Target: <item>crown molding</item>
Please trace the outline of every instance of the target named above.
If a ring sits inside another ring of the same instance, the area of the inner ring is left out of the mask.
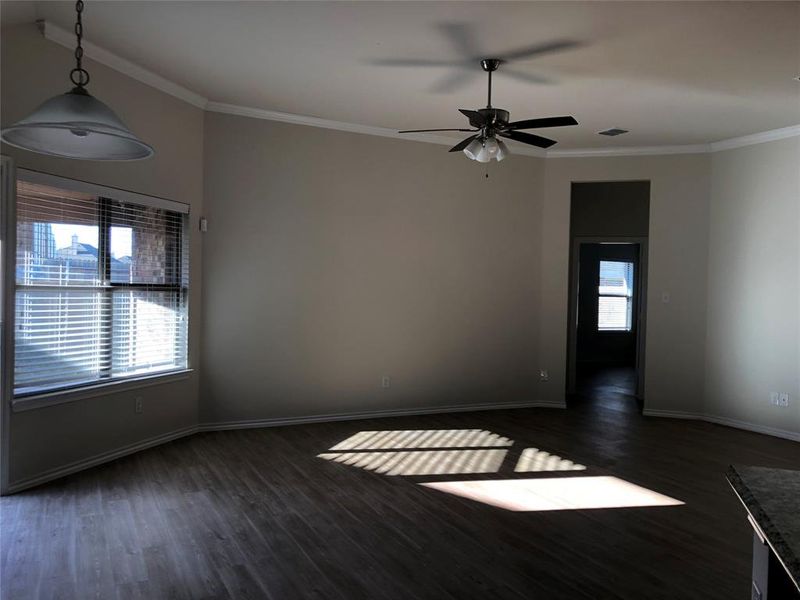
[[[443,145],[454,145],[456,140],[445,136],[430,134],[400,134],[395,130],[386,128],[332,120],[316,117],[242,106],[212,101],[147,69],[83,39],[84,55],[134,79],[204,110],[220,113],[376,136]],[[793,137],[800,136],[800,124],[793,126],[705,144],[661,146],[583,148],[559,150],[547,150],[514,144],[512,154],[546,158],[574,158],[642,156],[709,153]],[[47,39],[70,49],[74,47],[74,33],[41,19],[37,24],[43,36]]]
[[[401,134],[396,130],[380,127],[330,120],[322,118],[248,107],[210,101],[206,106],[207,111],[246,117],[336,130],[390,138],[452,146],[459,141],[452,138],[439,135],[414,133],[410,134]],[[524,155],[545,158],[546,151],[533,147],[514,146],[513,155]]]
[[[84,39],[82,43],[85,56],[143,83],[182,100],[203,110],[208,102],[206,98],[155,73],[106,50]],[[45,20],[38,20],[37,25],[44,38],[70,49],[75,47],[75,34]]]
[[[712,152],[727,150],[752,145],[789,138],[791,137],[800,136],[800,125],[793,126],[767,131],[740,137],[714,142],[710,144]]]
[[[690,154],[707,153],[711,151],[710,144],[697,144],[692,145],[653,146],[639,147],[616,147],[584,148],[560,150],[551,150],[547,151],[547,158],[570,158],[603,157],[660,155],[681,154]]]
[[[547,158],[574,158],[597,157],[632,156],[684,154],[711,153],[799,136],[800,136],[800,125],[791,126],[723,140],[706,144],[638,147],[611,147],[556,150],[547,150]]]

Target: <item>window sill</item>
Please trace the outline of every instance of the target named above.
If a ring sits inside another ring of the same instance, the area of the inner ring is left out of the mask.
[[[96,397],[125,392],[131,390],[165,384],[188,379],[195,369],[188,368],[181,370],[132,378],[124,380],[97,384],[76,389],[47,392],[25,397],[13,399],[11,403],[13,412],[22,412]]]

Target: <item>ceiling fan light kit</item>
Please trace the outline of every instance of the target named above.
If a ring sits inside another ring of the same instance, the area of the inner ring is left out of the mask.
[[[501,162],[509,153],[507,146],[501,140],[497,140],[494,136],[481,140],[476,137],[468,145],[463,151],[466,156],[471,159],[482,163],[486,163],[493,159]]]
[[[117,115],[105,104],[88,93],[86,86],[90,79],[88,72],[82,67],[83,49],[81,44],[83,32],[81,16],[83,9],[83,0],[77,0],[76,5],[76,16],[75,31],[77,42],[75,51],[76,67],[70,73],[70,79],[75,87],[68,92],[47,100],[27,117],[0,132],[3,142],[16,147],[47,155],[86,160],[127,161],[148,158],[154,154],[153,148],[141,140],[129,130]]]
[[[550,117],[511,122],[509,111],[492,107],[492,73],[497,70],[502,61],[498,59],[482,59],[480,65],[488,75],[488,86],[487,107],[476,110],[458,109],[467,118],[472,129],[457,128],[450,129],[402,130],[398,133],[418,133],[448,131],[461,131],[475,133],[452,147],[449,152],[462,151],[469,158],[485,164],[493,159],[499,161],[503,160],[510,152],[505,143],[497,137],[506,138],[544,149],[548,148],[558,142],[540,136],[523,132],[518,130],[578,125],[573,116]]]

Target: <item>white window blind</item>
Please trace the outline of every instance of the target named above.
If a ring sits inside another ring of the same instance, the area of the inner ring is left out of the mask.
[[[598,292],[598,331],[631,331],[632,327],[633,292],[634,262],[621,261],[600,261]]]
[[[186,215],[180,212],[51,185],[18,180],[16,212],[16,284],[14,389],[18,396],[185,368],[187,364],[188,242],[186,232]]]

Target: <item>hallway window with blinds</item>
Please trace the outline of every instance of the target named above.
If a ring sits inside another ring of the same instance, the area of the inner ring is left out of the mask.
[[[627,332],[632,331],[634,263],[625,261],[607,261],[601,260],[599,271],[598,298],[598,331],[623,331]]]
[[[14,335],[15,341],[14,391],[18,397],[64,388],[71,388],[187,368],[188,249],[185,212],[130,201],[130,194],[111,190],[77,182],[62,187],[18,179],[16,207],[16,289]]]

